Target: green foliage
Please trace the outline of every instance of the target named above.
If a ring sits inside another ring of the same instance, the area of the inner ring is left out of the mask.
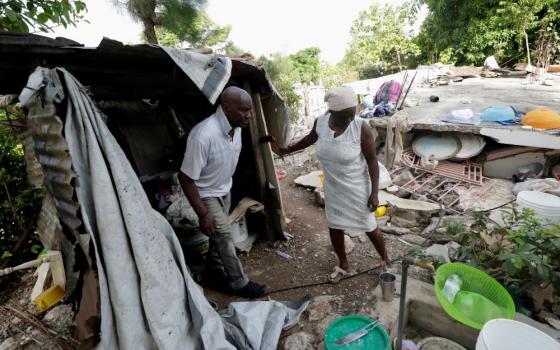
[[[36,256],[38,252],[42,249],[36,235],[33,234],[36,216],[41,200],[42,191],[31,188],[26,181],[26,172],[24,158],[23,147],[13,129],[5,126],[0,126],[0,265],[8,259],[18,262],[28,260]],[[0,120],[4,120],[10,117],[14,118],[14,112],[0,109]],[[28,239],[19,243],[20,246],[16,256],[12,257],[13,250],[24,233],[28,233]]]
[[[345,59],[349,65],[355,67],[358,71],[361,79],[374,78],[382,75],[389,74],[408,67],[413,62],[420,51],[416,43],[412,41],[412,31],[405,29],[410,27],[412,17],[407,7],[386,5],[382,7],[376,4],[372,4],[367,11],[362,11],[354,22],[351,31],[352,39],[346,53]]]
[[[311,47],[299,51],[289,56],[288,58],[292,65],[301,83],[313,83],[317,84],[321,78],[322,74],[322,67],[320,59],[320,49],[316,47]]]
[[[64,27],[73,26],[79,21],[83,19],[83,13],[87,12],[85,2],[77,0],[73,1],[69,0],[62,0],[58,1],[48,0],[2,0],[0,3],[0,31],[27,32],[31,30],[36,30],[44,32],[52,31],[53,27],[62,25]]]
[[[546,285],[553,284],[556,292],[560,294],[560,225],[549,223],[535,217],[531,210],[525,209],[521,212],[511,209],[511,211],[504,215],[505,227],[492,226],[487,213],[474,212],[470,214],[474,220],[473,227],[467,228],[463,224],[447,223],[448,233],[450,228],[460,236],[462,246],[459,251],[458,259],[466,262],[484,270],[507,285],[512,282]]]
[[[415,0],[415,2],[422,2],[428,6],[429,13],[422,26],[419,34],[413,41],[421,48],[422,54],[421,59],[429,64],[444,59],[459,65],[481,65],[487,56],[493,55],[501,62],[507,62],[523,55],[525,48],[525,32],[530,43],[535,41],[538,31],[547,28],[553,31],[560,26],[560,0],[474,0],[468,1],[446,0]]]
[[[323,80],[323,84],[327,90],[330,90],[343,85],[345,83],[351,82],[359,79],[358,73],[349,65],[344,61],[343,61],[333,66],[324,67]]]
[[[283,98],[290,110],[292,116],[297,116],[296,111],[301,107],[301,100],[294,90],[294,85],[301,81],[297,71],[295,70],[293,61],[288,57],[279,53],[274,53],[268,57],[262,56],[257,60],[257,63],[264,68],[278,92]]]
[[[115,5],[125,9],[131,17],[144,25],[143,38],[146,42],[156,44],[160,43],[165,46],[178,47],[183,41],[196,48],[217,46],[226,42],[231,28],[227,26],[221,27],[211,20],[207,14],[200,10],[201,6],[205,4],[206,0],[113,0]]]

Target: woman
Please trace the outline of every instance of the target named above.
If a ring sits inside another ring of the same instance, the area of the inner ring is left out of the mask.
[[[376,223],[373,213],[378,205],[378,193],[379,171],[372,133],[366,121],[360,118],[355,118],[357,99],[351,87],[339,87],[326,96],[329,111],[324,115],[317,118],[310,133],[293,145],[279,149],[280,155],[287,155],[315,144],[316,153],[323,168],[324,178],[325,210],[331,241],[340,263],[329,276],[334,283],[351,272],[347,259],[344,244],[344,230],[365,231],[382,259],[384,269],[389,259],[382,235]]]

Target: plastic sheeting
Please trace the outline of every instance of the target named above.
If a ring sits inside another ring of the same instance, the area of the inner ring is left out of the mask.
[[[277,302],[234,303],[230,306],[231,314],[223,319],[212,308],[204,296],[202,289],[190,277],[179,243],[169,223],[151,207],[140,182],[122,150],[105,124],[101,114],[80,83],[65,69],[50,70],[39,68],[30,76],[30,81],[44,81],[40,88],[21,100],[24,105],[36,103],[50,93],[46,87],[50,86],[59,92],[64,90],[56,77],[58,72],[66,87],[65,93],[68,104],[64,130],[73,166],[78,178],[76,192],[85,229],[91,237],[95,250],[101,300],[101,337],[99,349],[233,349],[242,344],[245,349],[275,349],[280,335],[279,329],[297,319],[307,304],[290,305]]]

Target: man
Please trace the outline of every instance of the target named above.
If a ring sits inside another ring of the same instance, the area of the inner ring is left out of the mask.
[[[200,230],[210,238],[208,264],[212,285],[233,294],[247,298],[256,298],[266,293],[266,286],[255,283],[248,279],[237,256],[231,236],[231,227],[229,221],[230,193],[232,185],[232,177],[236,168],[241,150],[241,129],[247,126],[251,117],[252,101],[248,93],[238,87],[228,87],[222,93],[220,105],[214,114],[197,124],[188,135],[186,151],[179,175],[179,181],[183,190],[196,213],[199,219]]]

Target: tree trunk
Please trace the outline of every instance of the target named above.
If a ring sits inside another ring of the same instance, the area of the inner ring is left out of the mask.
[[[525,38],[527,54],[528,65],[531,65],[531,60],[529,44],[528,35],[526,31],[527,30],[523,30],[523,31]]]
[[[399,69],[401,73],[402,71],[402,67],[400,53],[398,49],[395,49],[396,51],[398,63]]]
[[[153,20],[149,18],[142,20],[143,25],[144,29],[143,31],[145,39],[146,39],[147,43],[152,44],[158,44],[158,41],[155,30],[155,25]]]

